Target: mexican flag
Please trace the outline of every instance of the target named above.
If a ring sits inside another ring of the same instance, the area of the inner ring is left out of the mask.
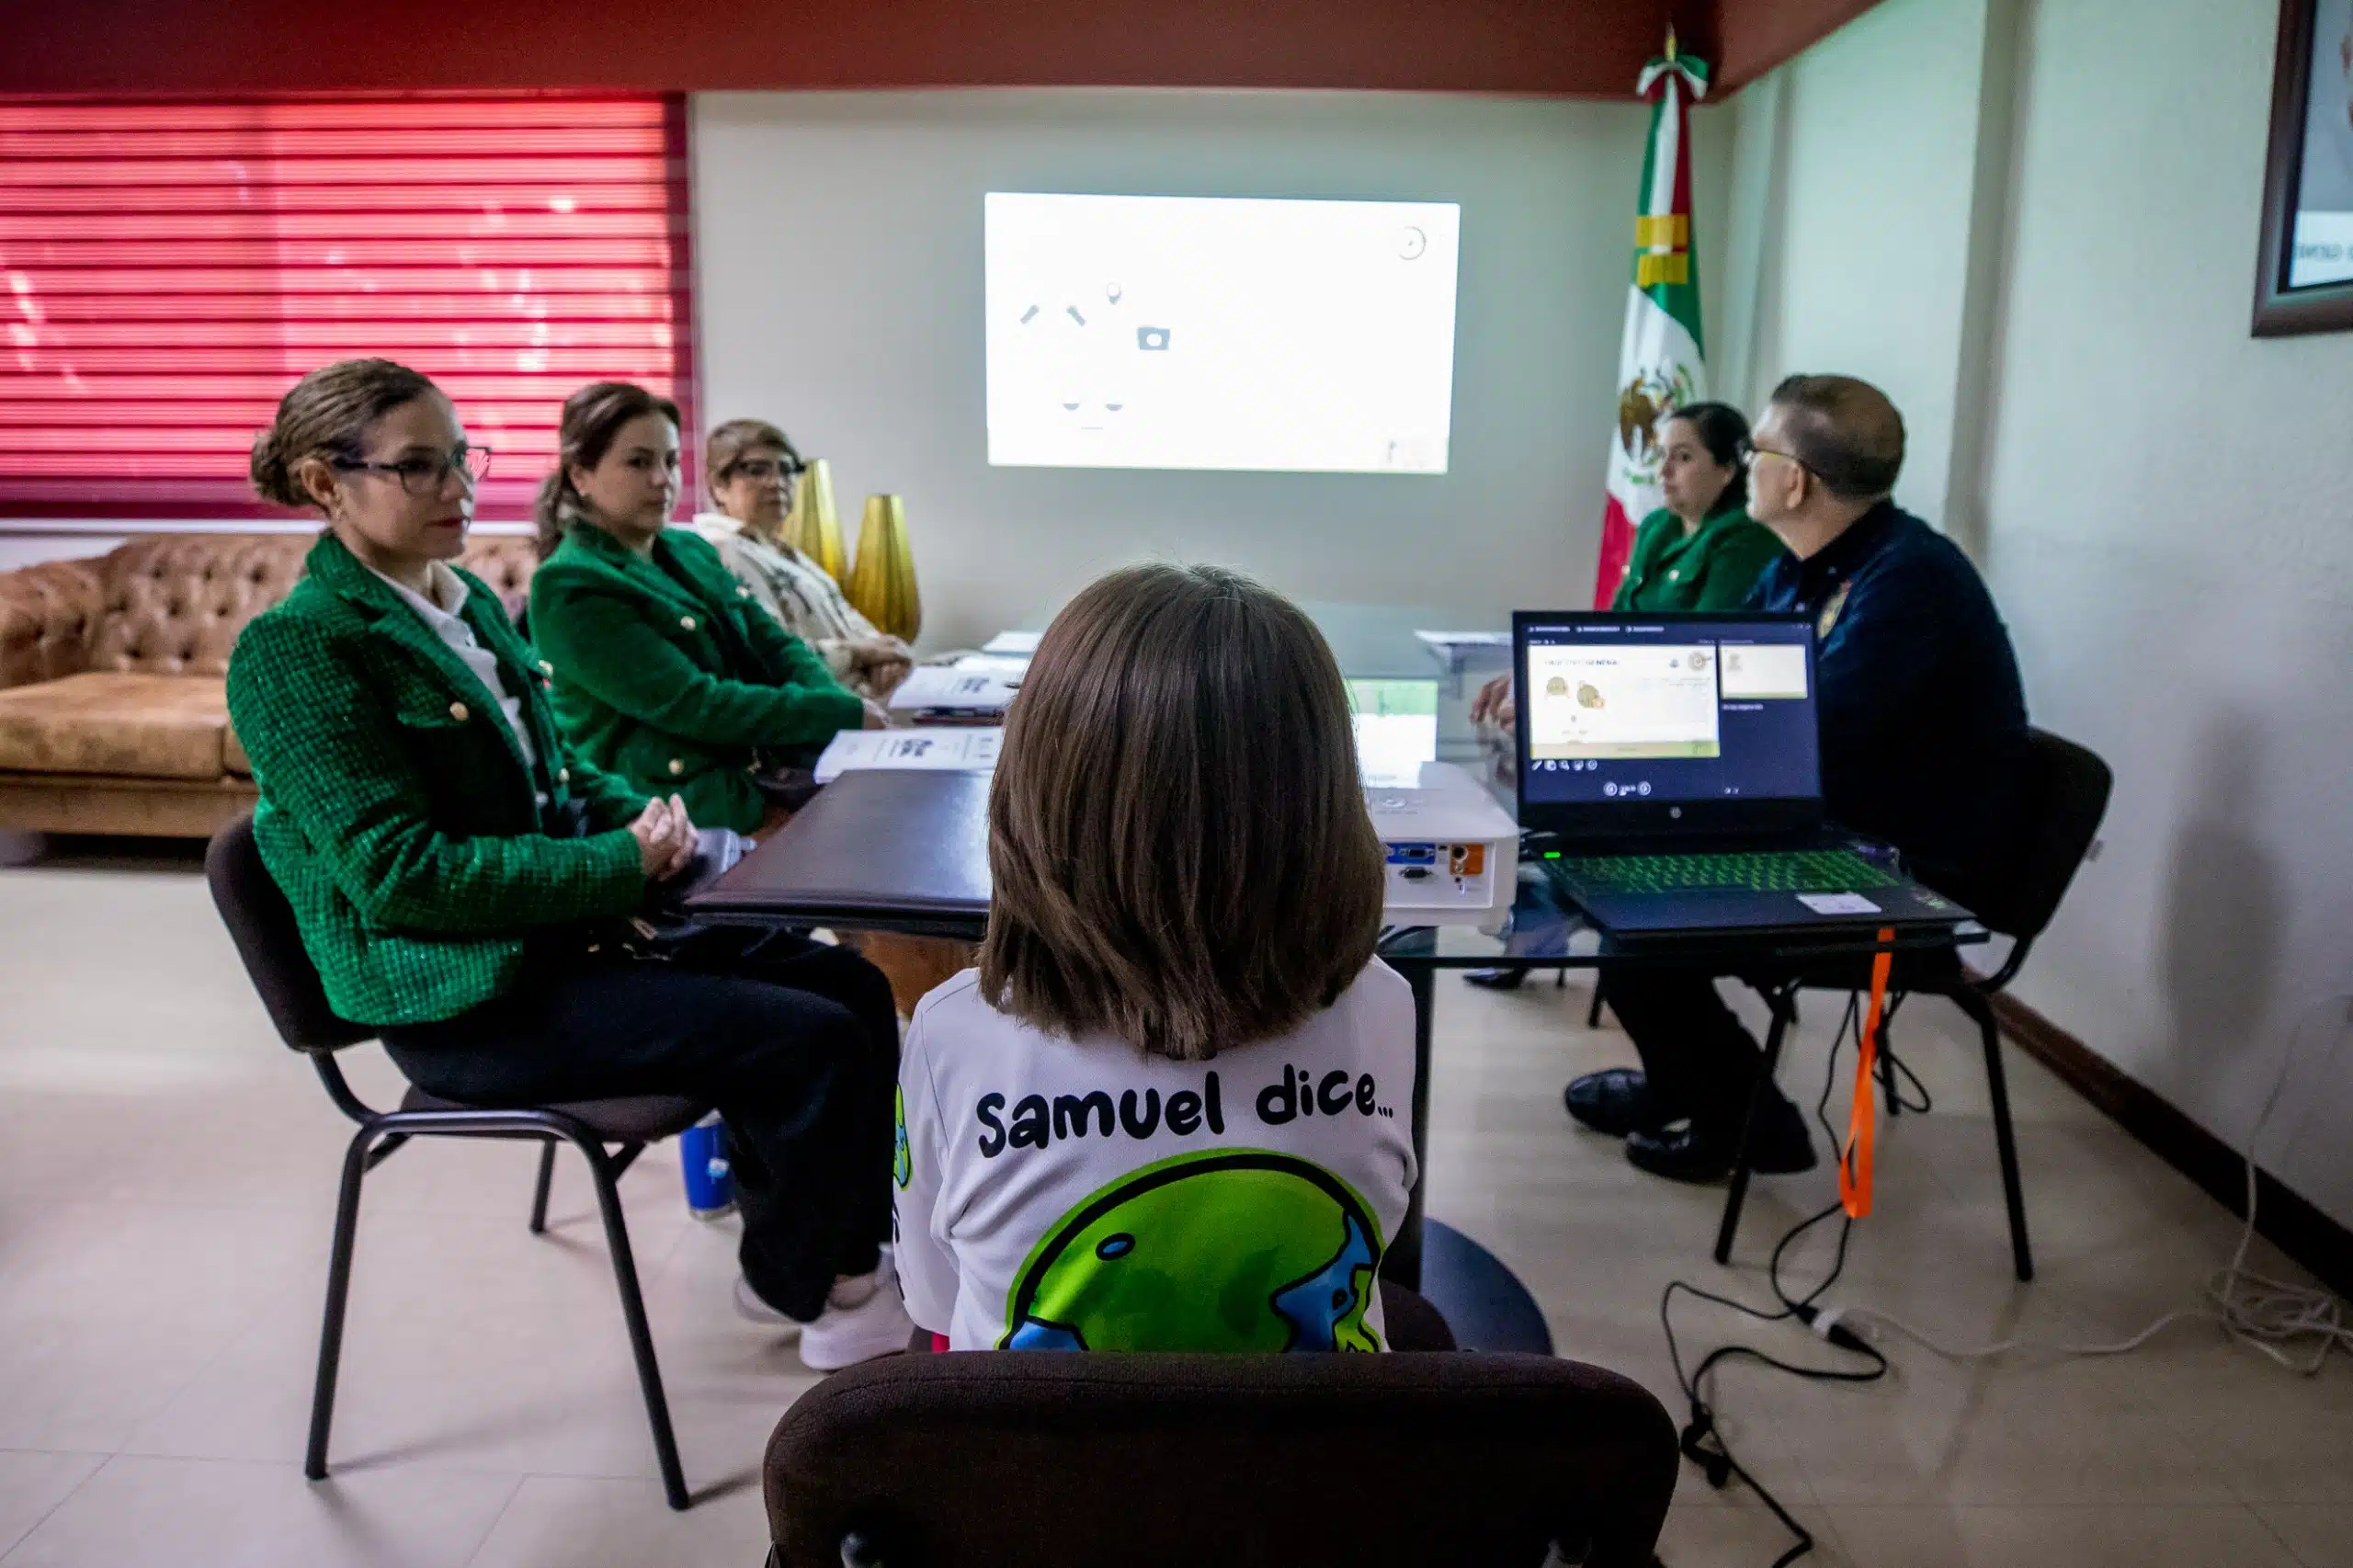
[[[1616,436],[1608,459],[1608,493],[1595,587],[1595,608],[1608,608],[1625,574],[1638,522],[1664,503],[1657,483],[1663,424],[1673,409],[1707,397],[1698,276],[1692,251],[1690,167],[1688,144],[1689,103],[1706,93],[1708,69],[1705,61],[1679,54],[1670,31],[1665,56],[1649,61],[1638,82],[1637,94],[1654,104],[1634,224],[1633,274],[1621,346]]]

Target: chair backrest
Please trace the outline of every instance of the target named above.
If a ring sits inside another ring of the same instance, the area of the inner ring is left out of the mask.
[[[250,816],[242,816],[216,833],[206,851],[206,873],[213,899],[265,1008],[287,1045],[306,1052],[331,1051],[372,1037],[375,1031],[350,1023],[335,1015],[301,940],[293,910],[261,858]]]
[[[1537,1568],[1556,1540],[1565,1559],[1602,1568],[1647,1564],[1677,1482],[1676,1428],[1654,1395],[1617,1373],[1547,1357],[1499,1354],[1159,1355],[1005,1351],[900,1356],[852,1368],[801,1396],[768,1443],[764,1479],[778,1568],[838,1568],[846,1535],[864,1538],[858,1561],[891,1568],[1029,1568],[1118,1562],[1125,1568],[1244,1568],[1259,1563]]]
[[[1987,926],[2007,937],[2031,940],[2047,926],[2094,840],[2112,790],[2113,772],[2099,756],[2084,747],[2038,728],[2029,733],[2028,774],[2018,853],[2008,889],[1993,908],[1977,911]]]

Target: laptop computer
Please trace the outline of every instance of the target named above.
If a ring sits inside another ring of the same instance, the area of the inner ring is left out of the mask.
[[[1828,818],[1821,790],[1813,624],[1805,617],[1745,613],[1667,615],[1526,611],[1514,614],[1518,815],[1537,863],[1567,898],[1614,937],[1659,938],[1740,930],[1830,933],[1957,924],[1970,912],[1905,876],[1894,850],[1842,831]]]

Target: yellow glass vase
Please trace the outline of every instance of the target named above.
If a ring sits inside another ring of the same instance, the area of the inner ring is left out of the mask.
[[[783,539],[794,548],[812,559],[838,583],[845,580],[847,562],[841,529],[836,511],[833,481],[828,460],[819,457],[809,460],[784,523]]]
[[[915,567],[907,535],[904,501],[899,495],[875,494],[866,500],[855,560],[845,591],[848,600],[881,631],[913,642],[920,631],[922,614]]]

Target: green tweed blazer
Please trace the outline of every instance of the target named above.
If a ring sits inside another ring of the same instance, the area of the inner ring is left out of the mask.
[[[286,894],[335,1011],[356,1024],[382,1027],[445,1020],[501,994],[514,983],[531,930],[635,913],[646,888],[638,846],[627,828],[645,800],[622,783],[568,755],[547,697],[544,671],[483,581],[459,571],[470,592],[460,613],[521,702],[540,763],[528,768],[496,699],[413,609],[329,533],[309,553],[306,574],[286,599],[248,624],[234,647],[226,681],[230,713],[261,792],[254,826],[262,858]],[[584,803],[592,831],[586,837],[551,836],[557,814],[574,799]]]
[[[650,558],[638,556],[594,525],[576,522],[531,580],[529,628],[534,642],[554,665],[554,709],[578,755],[647,793],[678,793],[697,824],[753,831],[766,806],[755,781],[756,748],[823,745],[838,731],[861,725],[862,701],[835,678],[820,655],[779,626],[733,577],[711,545],[688,528],[671,528],[655,537]]]

